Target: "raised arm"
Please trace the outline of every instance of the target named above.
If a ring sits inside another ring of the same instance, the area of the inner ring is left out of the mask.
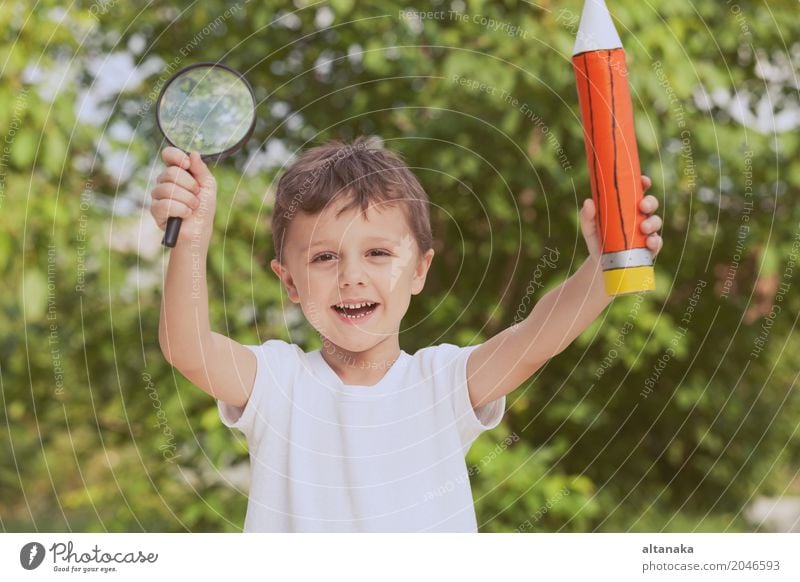
[[[167,147],[161,154],[168,167],[158,178],[152,193],[153,201],[151,212],[162,230],[169,216],[180,216],[183,221],[176,246],[171,250],[162,301],[159,328],[159,343],[165,358],[194,384],[215,398],[236,406],[245,406],[251,393],[256,373],[256,357],[250,350],[223,335],[211,331],[209,322],[206,262],[216,204],[216,181],[197,153],[188,156],[176,148]]]
[[[533,375],[548,360],[562,351],[596,319],[610,302],[611,298],[605,293],[600,265],[600,251],[595,222],[595,209],[591,200],[587,200],[581,210],[581,227],[590,255],[577,271],[562,284],[546,294],[523,321],[504,330],[482,344],[470,354],[467,364],[468,388],[473,407],[477,408],[511,392]],[[641,201],[641,210],[649,217],[641,223],[641,230],[648,235],[647,246],[655,256],[661,248],[663,240],[657,233],[661,226],[661,217],[650,215],[658,209],[658,203],[655,197],[648,195]],[[642,176],[645,191],[651,184],[649,178]]]

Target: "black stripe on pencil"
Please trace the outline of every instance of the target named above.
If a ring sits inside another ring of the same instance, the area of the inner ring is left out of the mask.
[[[611,51],[609,50],[607,54],[610,81],[611,97],[611,110],[612,130],[614,170],[614,184],[616,192],[621,226],[625,248],[629,249],[630,247],[628,243],[624,220],[621,205],[621,201],[618,183],[617,160],[616,125],[615,100],[614,95],[614,79],[613,70],[611,64]]]

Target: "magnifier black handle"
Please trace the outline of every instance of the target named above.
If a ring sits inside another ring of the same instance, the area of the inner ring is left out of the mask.
[[[177,242],[182,222],[182,217],[169,217],[167,221],[164,237],[162,241],[163,245],[170,248],[174,248]]]

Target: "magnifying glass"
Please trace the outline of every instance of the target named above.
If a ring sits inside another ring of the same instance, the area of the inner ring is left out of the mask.
[[[205,162],[220,160],[238,151],[253,133],[256,119],[255,111],[256,105],[254,93],[248,81],[237,71],[220,63],[202,62],[190,65],[176,72],[163,86],[156,104],[156,116],[158,127],[169,144],[188,153],[194,150],[198,151]],[[169,217],[162,244],[171,248],[176,244],[182,221],[181,217]]]

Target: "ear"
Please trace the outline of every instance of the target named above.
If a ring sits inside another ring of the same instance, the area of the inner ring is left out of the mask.
[[[300,303],[299,295],[290,272],[287,267],[282,264],[276,259],[272,259],[270,264],[271,268],[279,278],[281,280],[287,291],[288,296],[291,301],[295,303]]]
[[[417,262],[411,286],[411,291],[412,295],[420,294],[425,284],[426,276],[431,264],[434,254],[434,250],[431,248],[422,255]]]

